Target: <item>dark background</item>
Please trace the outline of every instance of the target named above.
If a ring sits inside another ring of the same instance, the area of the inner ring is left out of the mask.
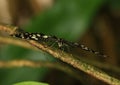
[[[72,49],[72,51],[75,55],[82,56],[87,60],[92,61],[94,61],[94,65],[98,66],[108,73],[109,74],[119,79],[120,79],[120,56],[119,58],[120,52],[120,1],[118,0],[0,0],[0,23],[3,24],[7,24],[20,27],[28,32],[40,32],[49,35],[54,35],[70,41],[82,43],[91,48],[99,51],[110,56],[110,57],[104,59],[104,58],[96,56],[95,55],[88,52],[82,52],[81,49]],[[34,68],[23,67],[19,68],[14,68],[6,69],[1,68],[0,71],[0,85],[11,85],[14,83],[24,81],[39,81],[48,83],[51,85],[94,85],[106,85],[105,83],[98,80],[82,72],[80,72],[80,76],[82,76],[84,80],[79,81],[69,74],[67,74],[61,71],[53,69],[47,68]],[[55,62],[53,61],[62,62],[57,60],[56,60],[51,56],[42,52],[38,52],[20,47],[1,43],[0,46],[0,60],[9,60],[20,59],[25,59],[37,61],[50,61]],[[103,67],[106,65],[111,66],[111,68],[107,67]],[[97,62],[101,63],[101,65],[96,65]],[[112,68],[116,66],[117,70]],[[5,35],[2,33],[0,33],[1,35]]]

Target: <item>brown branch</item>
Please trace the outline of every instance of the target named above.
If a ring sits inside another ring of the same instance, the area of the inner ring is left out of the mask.
[[[72,68],[69,68],[71,67],[64,65],[62,62],[62,64],[57,62],[53,62],[43,61],[37,61],[23,60],[13,60],[11,61],[0,61],[0,68],[10,68],[19,67],[23,67],[38,68],[45,67],[50,68],[57,69],[62,71],[73,76],[75,78],[79,80],[82,80],[82,77],[78,75],[80,73],[78,72]]]
[[[48,62],[41,62],[43,61],[39,62],[35,62],[27,60],[13,60],[11,61],[0,61],[0,68],[8,68],[21,67],[32,67],[32,68],[45,67],[45,66],[48,67],[53,67],[53,64],[52,64]],[[46,64],[43,64],[44,63]]]
[[[7,44],[11,44],[19,46],[30,49],[38,51],[41,51],[39,50],[35,47],[31,45],[27,42],[24,40],[17,39],[5,37],[1,37],[0,35],[0,42],[3,43]],[[120,68],[116,66],[109,65],[104,63],[100,63],[95,61],[89,60],[82,58],[79,57],[80,59],[85,61],[86,62],[98,67],[106,70],[109,70],[113,72],[118,73],[120,72]]]
[[[3,31],[4,31],[10,34],[13,34],[17,28],[17,27],[9,25],[0,25],[0,30]],[[13,28],[15,29],[12,29]]]
[[[2,43],[15,45],[19,46],[30,49],[39,50],[37,48],[32,46],[24,40],[17,39],[6,37],[1,37],[0,35],[0,42]]]
[[[36,42],[36,41],[31,40],[27,42],[31,43],[30,44],[38,48],[39,49],[44,51],[54,56],[54,57],[59,59],[63,61],[64,62],[65,62],[78,69],[82,71],[95,77],[96,78],[101,80],[109,84],[114,85],[120,85],[120,81],[117,79],[111,76],[110,76],[104,72],[97,68],[82,61],[78,59],[74,56],[73,56],[70,54],[68,54],[60,50],[57,50],[46,46]],[[13,33],[13,31],[9,32],[12,33]],[[12,28],[8,28],[6,29],[10,29]]]
[[[84,71],[84,72],[89,74],[97,78],[98,79],[99,79],[109,84],[115,85],[119,85],[120,83],[120,81],[119,80],[115,78],[110,76],[104,72],[97,68],[84,62],[80,60],[79,60],[75,57],[70,54],[68,54],[64,52],[59,50],[55,50],[51,48],[44,46],[34,41],[29,41],[29,43],[30,43],[36,47],[43,50],[43,51],[47,52],[52,55],[56,58],[57,58],[63,61],[64,62],[65,62],[80,70]]]

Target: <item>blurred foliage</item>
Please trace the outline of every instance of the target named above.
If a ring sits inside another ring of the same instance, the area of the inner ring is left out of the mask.
[[[90,0],[85,1],[81,0],[57,0],[54,6],[50,9],[42,13],[38,16],[34,17],[27,27],[28,29],[29,30],[33,32],[41,32],[47,34],[55,35],[59,37],[62,37],[69,40],[75,40],[79,38],[86,30],[90,24],[90,22],[92,19],[92,18],[96,13],[99,8],[102,4],[102,3],[106,1],[102,0],[94,0],[88,1]]]
[[[53,7],[52,8],[39,13],[37,16],[32,17],[28,24],[24,25],[23,28],[24,29],[29,32],[41,32],[45,34],[58,36],[59,37],[69,40],[74,41],[81,37],[88,29],[91,25],[94,18],[97,14],[102,6],[106,3],[110,3],[111,6],[113,6],[113,8],[117,6],[120,6],[120,3],[116,3],[117,1],[96,0],[56,0]],[[40,68],[41,69],[22,68],[14,68],[10,69],[0,69],[0,85],[10,85],[16,82],[31,80],[43,80],[48,71],[48,69]],[[45,60],[47,61],[50,60],[52,61],[56,59],[54,59],[47,54],[43,52],[37,52],[19,47],[10,45],[7,45],[2,48],[0,52],[0,59],[3,60],[22,59],[27,59],[40,61],[38,60]],[[21,84],[14,84],[17,85],[23,85]]]
[[[26,81],[28,82],[22,82],[14,84],[15,85],[48,85],[50,84],[36,82],[30,81]]]

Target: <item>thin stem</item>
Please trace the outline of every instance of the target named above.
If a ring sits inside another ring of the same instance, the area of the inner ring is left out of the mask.
[[[24,60],[12,60],[10,61],[0,61],[0,68],[13,68],[18,67],[16,68],[21,67],[37,68],[45,67],[50,68],[57,69],[62,71],[73,76],[75,78],[79,80],[83,79],[82,78],[82,77],[78,75],[80,73],[78,72],[74,69],[68,66],[63,64],[63,63],[54,62],[42,61],[38,61]]]
[[[54,57],[66,63],[67,63],[75,68],[77,68],[77,69],[82,71],[90,75],[91,75],[96,78],[107,83],[111,85],[120,85],[120,80],[117,79],[113,77],[108,75],[108,74],[93,66],[88,64],[88,63],[85,62],[81,60],[77,59],[78,58],[74,56],[70,54],[69,54],[57,49],[58,50],[49,47],[47,46],[32,40],[27,41],[34,47],[35,47],[48,53],[52,55],[54,56],[52,57]],[[11,32],[8,34],[14,33],[15,32],[14,28],[12,32],[12,29],[8,27],[7,27],[6,31],[7,29],[10,30],[11,29]],[[4,29],[1,30],[4,31]],[[1,29],[1,25],[0,27]]]
[[[40,44],[35,41],[31,41],[33,40],[29,41],[29,43],[30,43],[36,47],[43,50],[43,51],[47,52],[52,55],[56,58],[57,58],[63,61],[64,62],[65,62],[78,69],[88,74],[93,76],[98,79],[103,81],[109,84],[115,85],[119,85],[120,83],[120,81],[117,79],[113,77],[108,75],[108,74],[93,66],[88,64],[87,63],[82,61],[82,60],[77,59],[76,57],[59,50],[55,50],[51,48],[44,46]]]

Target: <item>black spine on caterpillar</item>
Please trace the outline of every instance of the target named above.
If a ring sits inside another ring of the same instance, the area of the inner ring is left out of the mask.
[[[24,32],[23,30],[19,30],[19,31],[12,35],[12,36],[24,39],[30,40],[34,40],[38,42],[44,41],[42,42],[51,41],[52,41],[56,43],[57,43],[58,47],[61,48],[65,46],[77,47],[81,48],[81,49],[95,54],[99,56],[105,57],[109,57],[108,56],[101,53],[93,50],[89,48],[84,45],[72,42],[67,41],[61,38],[57,38],[56,36],[50,36],[40,33],[32,33]]]
[[[89,48],[82,44],[74,43],[73,44],[74,46],[79,47],[84,50],[95,54],[95,55],[103,57],[108,57],[108,56],[99,52]]]
[[[11,35],[11,36],[23,39],[32,40],[38,41],[38,42],[50,40],[51,36],[48,36],[44,34],[40,33],[30,33],[22,31],[23,32],[20,31],[19,33],[19,31],[15,33]]]
[[[66,46],[77,47],[81,48],[81,49],[92,53],[98,56],[104,57],[108,57],[108,56],[99,52],[89,48],[86,46],[85,45],[72,42],[67,41],[63,39],[60,38],[55,40],[58,40],[58,45],[59,47]]]

